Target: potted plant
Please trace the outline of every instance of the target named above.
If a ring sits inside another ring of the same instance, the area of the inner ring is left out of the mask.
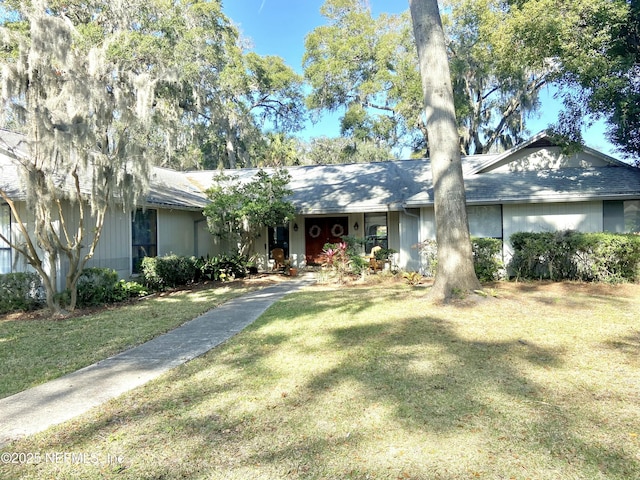
[[[298,271],[297,267],[291,265],[291,264],[290,260],[285,260],[284,265],[284,274],[287,275],[292,276],[296,276],[298,275]]]
[[[385,264],[389,263],[391,256],[397,252],[393,249],[384,248],[380,248],[373,251],[374,257],[376,264],[376,268],[380,270],[384,268]]]

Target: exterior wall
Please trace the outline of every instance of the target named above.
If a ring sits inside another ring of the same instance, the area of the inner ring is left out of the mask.
[[[508,240],[513,233],[520,232],[539,232],[565,230],[570,229],[585,232],[603,232],[603,213],[602,202],[595,201],[593,202],[558,203],[551,203],[508,205],[503,205],[503,213],[505,261],[511,256],[512,251]]]
[[[10,272],[31,272],[35,270],[27,263],[26,258],[14,250],[11,250],[11,263]],[[12,213],[10,213],[10,240],[15,243],[24,243],[24,238],[20,229]],[[16,206],[21,219],[26,223],[28,231],[32,231],[34,220],[27,210],[25,202],[16,202]],[[42,255],[42,251],[38,249],[39,254]]]
[[[415,246],[420,240],[420,213],[419,209],[412,209],[411,211],[399,212],[398,218],[399,242],[397,247],[389,247],[398,250],[398,255],[397,264],[400,269],[408,271],[420,271],[420,252]]]
[[[593,202],[557,203],[550,203],[480,206],[470,206],[468,211],[470,232],[471,236],[503,238],[504,244],[504,258],[506,263],[513,253],[509,242],[510,236],[514,233],[523,231],[530,232],[539,232],[571,229],[583,232],[603,232],[603,213],[602,202]],[[435,239],[436,235],[434,209],[430,207],[423,207],[420,211],[420,240]]]
[[[347,234],[354,237],[363,238],[364,232],[364,215],[360,213],[352,214],[338,214],[316,215],[312,216],[306,215],[298,215],[290,222],[289,229],[289,258],[291,265],[300,268],[306,268],[305,219],[313,217],[347,217],[348,225],[348,230]],[[270,269],[268,246],[264,240],[256,245],[256,252],[259,258],[258,268],[263,269]],[[353,227],[358,223],[358,231]],[[262,235],[266,238],[267,231]],[[298,230],[294,229],[297,224]]]
[[[103,230],[93,258],[87,262],[87,267],[94,267],[109,268],[115,270],[121,278],[127,278],[131,273],[131,221],[130,214],[119,210],[111,209],[106,216]]]
[[[502,162],[493,167],[490,171],[501,172],[520,171],[581,167],[582,168],[608,166],[607,162],[587,152],[582,152],[569,156],[562,154],[560,147],[546,147],[537,149],[527,148],[523,149],[508,157]]]
[[[436,239],[435,213],[433,207],[422,207],[420,210],[420,224],[419,241],[432,240]]]
[[[199,212],[157,209],[157,244],[159,256],[166,255],[172,253],[185,256],[215,254],[214,242],[206,227],[206,222],[198,222],[204,218]],[[115,270],[121,278],[128,278],[132,272],[132,251],[131,212],[123,212],[117,209],[112,209],[107,213],[101,237],[93,257],[87,262],[86,267],[94,267],[109,268]],[[63,262],[60,269],[61,275],[59,281],[63,282],[67,269]],[[91,231],[94,223],[89,219],[89,226],[87,231]],[[91,240],[90,235],[86,240],[85,244],[89,244]]]
[[[400,212],[392,211],[387,213],[388,248],[400,251],[401,242],[400,229]]]
[[[185,256],[195,256],[199,253],[196,250],[196,241],[199,224],[197,222],[202,219],[202,215],[198,212],[175,210],[168,210],[158,209],[158,256],[173,254]]]
[[[487,205],[485,206],[468,206],[467,209],[470,234],[473,237],[488,238],[503,238],[503,234],[502,205]]]

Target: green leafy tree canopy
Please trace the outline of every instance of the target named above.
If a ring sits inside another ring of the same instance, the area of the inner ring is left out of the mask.
[[[295,206],[286,198],[293,193],[287,188],[291,177],[286,170],[276,168],[271,175],[261,168],[249,181],[243,182],[236,176],[218,174],[214,179],[214,185],[206,191],[211,203],[205,207],[203,212],[207,219],[209,228],[212,234],[225,239],[237,246],[238,253],[242,255],[248,255],[255,240],[266,227],[273,227],[287,223],[292,219],[295,213]]]

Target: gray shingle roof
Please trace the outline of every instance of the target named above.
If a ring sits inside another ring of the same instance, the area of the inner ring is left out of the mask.
[[[612,166],[588,169],[580,168],[566,168],[551,170],[508,172],[496,172],[489,174],[470,175],[465,178],[465,187],[467,202],[471,204],[520,203],[531,202],[559,202],[596,199],[604,200],[609,199],[640,198],[640,169],[627,166]],[[407,200],[406,206],[433,205],[433,191],[432,186]]]
[[[291,176],[289,187],[293,192],[291,200],[301,214],[320,214],[400,210],[405,200],[421,191],[430,184],[430,172],[429,163],[424,160],[406,160],[371,163],[286,167]],[[199,171],[185,174],[195,183],[204,189],[211,185],[215,171]],[[224,172],[227,174],[237,176],[240,181],[248,181],[257,173],[259,169],[244,169]],[[274,169],[263,169],[269,173]]]
[[[300,214],[327,214],[402,210],[401,208],[433,205],[433,190],[429,160],[419,159],[356,164],[302,166],[287,168],[292,178],[289,186],[293,193],[291,198]],[[550,170],[479,173],[506,159],[505,153],[497,155],[484,155],[463,157],[463,168],[468,203],[481,204],[519,202],[571,201],[593,199],[640,198],[640,170],[605,156],[609,166],[597,168],[565,168]],[[200,171],[182,172],[154,167],[146,204],[178,209],[200,210],[208,203],[205,192],[213,183],[213,178],[220,171]],[[0,135],[0,185],[14,198],[24,198],[14,161],[6,155],[21,143],[22,136],[1,130]],[[245,183],[255,176],[259,169],[243,169],[223,172]],[[510,151],[509,155],[528,147],[539,146],[548,139],[540,134],[530,141]]]

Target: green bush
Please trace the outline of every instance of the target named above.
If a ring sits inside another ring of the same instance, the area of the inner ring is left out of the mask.
[[[599,281],[612,282],[640,280],[640,236],[632,234],[592,233],[569,231],[532,233],[518,232],[510,237],[514,252],[509,267],[517,278],[533,279]]]
[[[332,272],[337,278],[339,282],[343,282],[345,275],[352,275],[357,276],[365,274],[369,268],[369,259],[363,256],[364,248],[364,239],[348,236],[342,236],[342,242],[336,243],[328,243],[324,245],[322,255],[324,268]],[[388,251],[389,255],[393,252]]]
[[[140,271],[143,279],[144,285],[154,290],[161,290],[190,284],[196,281],[199,275],[198,270],[198,263],[195,257],[185,257],[172,254],[161,257],[146,257],[142,259]]]
[[[417,248],[422,258],[422,262],[425,276],[431,278],[435,277],[437,266],[437,242],[431,238],[414,245],[414,248]]]
[[[502,253],[502,240],[494,238],[472,238],[472,248],[474,260],[474,269],[479,281],[484,282],[499,280],[502,275],[503,270]]]
[[[117,273],[112,269],[96,267],[92,267],[83,270],[77,282],[77,306],[84,307],[114,303],[121,302],[130,298],[142,296],[148,294],[147,289],[136,282],[128,282],[119,279]]]
[[[228,281],[237,278],[242,278],[246,277],[249,262],[247,258],[238,254],[223,254],[212,257],[205,258],[201,257],[196,263],[198,274],[197,279],[217,281]]]
[[[8,313],[18,311],[28,311],[37,309],[42,307],[44,303],[44,294],[40,277],[35,273],[10,273],[0,275],[0,314]]]
[[[369,262],[368,258],[363,257],[365,239],[346,235],[341,238],[346,246],[346,250],[345,252],[350,261],[350,265],[351,273],[355,275],[360,275],[364,272],[368,271],[369,266]],[[387,249],[381,249],[387,254],[387,258],[381,258],[381,260],[387,260],[395,251]],[[340,244],[335,244],[334,247],[338,245]]]
[[[123,300],[120,298],[116,298],[115,285],[119,280],[116,271],[107,268],[94,267],[84,269],[78,278],[77,287],[77,305],[80,307],[92,306],[116,302]]]
[[[640,280],[640,236],[632,234],[621,234],[596,233],[592,234],[583,234],[584,238],[576,258],[580,279],[606,282],[614,282],[627,281],[636,282]]]
[[[502,239],[475,237],[471,239],[475,274],[479,280],[483,282],[499,280],[503,275],[504,269],[502,259]],[[426,266],[424,274],[428,277],[434,277],[437,270],[437,244],[435,240],[425,240],[415,246],[419,251],[424,263]]]

